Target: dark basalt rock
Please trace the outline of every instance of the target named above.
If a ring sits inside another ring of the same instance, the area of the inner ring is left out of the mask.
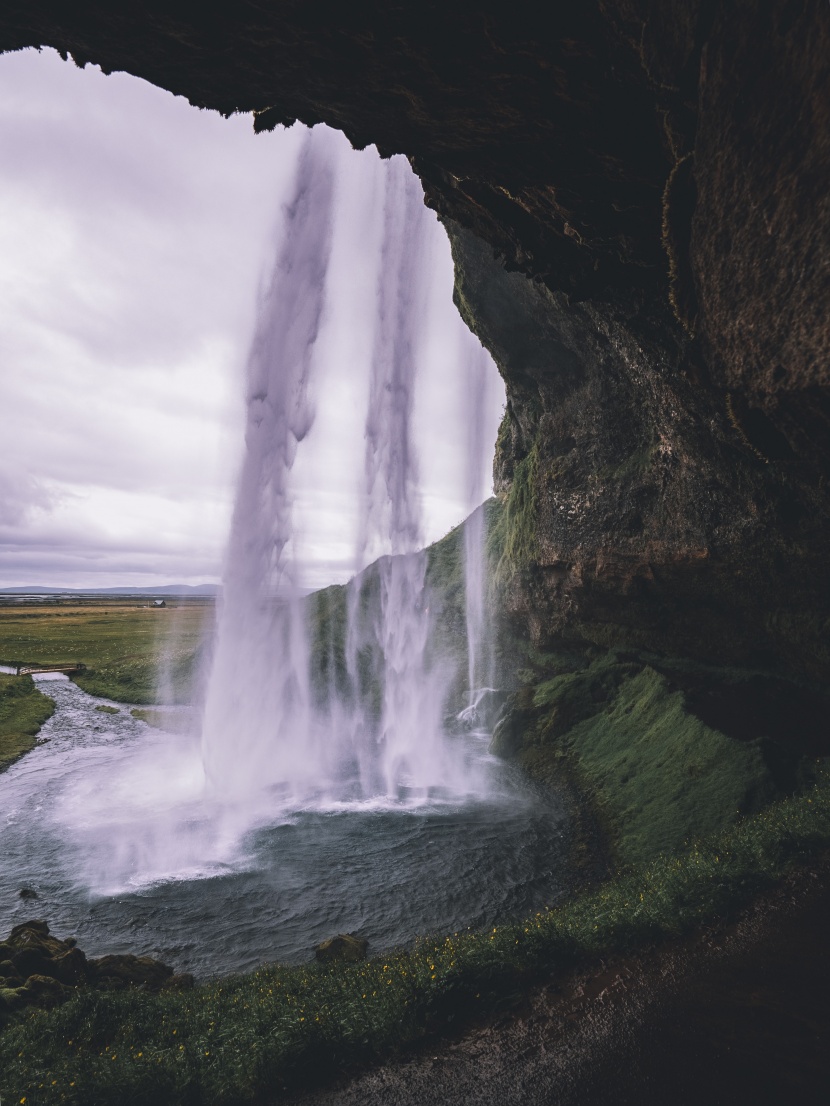
[[[193,986],[193,977],[187,974],[174,975],[172,968],[152,958],[129,955],[112,955],[90,960],[78,949],[74,938],[59,939],[50,934],[48,924],[41,920],[31,920],[15,926],[6,940],[0,944],[0,1013],[8,1013],[28,1005],[50,1008],[68,998],[77,987],[92,986],[105,989],[121,989],[130,986],[139,986],[147,990],[172,989],[184,990]]]
[[[315,948],[315,957],[318,961],[325,962],[341,961],[346,962],[356,962],[366,959],[368,947],[368,941],[355,935],[349,934],[341,934],[325,940]]]
[[[106,956],[89,961],[89,968],[93,981],[100,985],[118,989],[131,985],[143,986],[149,989],[158,989],[173,976],[173,969],[159,961],[149,957],[122,954]]]

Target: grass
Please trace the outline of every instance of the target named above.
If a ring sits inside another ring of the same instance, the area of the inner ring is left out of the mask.
[[[595,891],[511,925],[420,940],[412,948],[356,965],[269,966],[247,976],[216,981],[189,992],[152,995],[138,990],[107,993],[84,990],[53,1012],[31,1011],[0,1034],[0,1082],[7,1101],[43,1104],[72,1103],[99,1106],[154,1103],[188,1106],[250,1103],[266,1093],[276,1101],[280,1088],[393,1054],[437,1031],[487,1011],[502,998],[536,980],[563,975],[579,965],[688,932],[711,920],[728,918],[797,863],[818,854],[830,845],[830,787],[824,779],[807,793],[773,805],[724,832],[691,844],[681,856],[666,856],[626,872]]]
[[[52,700],[38,691],[31,677],[0,674],[0,771],[4,770],[34,747],[40,727],[53,713],[55,708]]]
[[[537,731],[537,746],[526,747],[523,758],[530,769],[539,762],[541,749],[553,747],[574,765],[582,788],[592,795],[611,832],[618,860],[624,863],[642,863],[659,854],[681,850],[685,840],[723,830],[744,814],[755,812],[778,794],[777,784],[765,758],[762,742],[739,742],[708,726],[688,709],[683,692],[672,690],[666,678],[650,667],[613,663],[613,658],[603,658],[584,673],[564,674],[539,686],[533,703],[545,712]]]
[[[132,717],[147,724],[156,729],[175,734],[193,732],[194,723],[193,712],[188,710],[183,711],[179,710],[173,711],[163,709],[145,708],[135,708],[129,711]]]
[[[109,599],[100,602],[66,603],[22,607],[16,606],[0,607],[0,663],[38,663],[83,662],[88,669],[74,678],[80,687],[91,694],[120,702],[147,704],[159,701],[158,660],[164,660],[170,674],[169,697],[175,702],[188,702],[204,632],[212,619],[213,603],[192,601],[161,609],[139,606],[135,600],[121,601]]]

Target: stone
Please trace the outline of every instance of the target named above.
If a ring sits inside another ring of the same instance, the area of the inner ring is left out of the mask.
[[[25,1005],[26,1005],[26,997],[23,993],[24,989],[22,985],[12,987],[10,986],[0,986],[0,1014],[9,1013],[13,1012]]]
[[[67,986],[80,986],[87,982],[89,975],[89,970],[86,956],[79,948],[71,947],[67,951],[56,957],[51,961],[49,974]]]
[[[7,943],[18,943],[20,944],[32,941],[37,937],[44,938],[49,936],[49,926],[45,921],[32,919],[23,923],[19,924],[12,929]]]
[[[0,987],[11,988],[15,988],[23,985],[24,980],[19,974],[13,963],[9,960],[0,961]]]
[[[33,900],[39,897],[36,891],[28,887],[24,887],[19,892],[19,898],[26,900]]]
[[[98,985],[117,988],[130,985],[143,986],[149,989],[157,989],[174,975],[172,968],[153,958],[135,956],[130,954],[106,955],[97,959],[88,960],[87,964],[93,979]]]
[[[322,962],[332,962],[336,961],[349,962],[356,962],[366,959],[368,947],[368,941],[353,934],[339,934],[324,941],[315,948],[315,958]]]
[[[68,997],[69,991],[59,982],[50,976],[33,974],[26,981],[25,986],[17,991],[24,998],[27,1004],[41,1007],[45,1009],[50,1009],[60,1004]]]

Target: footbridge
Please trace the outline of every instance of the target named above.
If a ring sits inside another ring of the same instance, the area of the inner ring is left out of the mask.
[[[16,666],[16,675],[30,675],[52,673],[61,673],[68,676],[86,670],[86,665],[80,662],[67,662],[69,663],[46,664],[21,664]]]

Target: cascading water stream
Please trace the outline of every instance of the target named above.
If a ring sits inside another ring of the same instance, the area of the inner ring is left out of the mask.
[[[208,788],[237,800],[273,784],[293,791],[296,801],[319,784],[323,768],[311,707],[308,670],[308,647],[292,565],[292,516],[289,479],[298,446],[310,429],[314,414],[309,399],[309,379],[324,306],[328,260],[331,243],[335,181],[333,135],[323,127],[309,132],[299,157],[294,192],[285,209],[284,239],[267,292],[261,300],[257,329],[248,362],[248,403],[246,448],[233,517],[215,649],[204,708],[202,746]]]
[[[470,348],[465,364],[466,390],[470,399],[466,425],[467,433],[466,481],[469,513],[464,525],[465,610],[467,643],[467,693],[466,720],[474,724],[478,721],[477,710],[482,697],[493,683],[492,657],[487,648],[489,636],[486,615],[486,510],[481,504],[483,496],[482,481],[489,445],[484,432],[487,391],[486,387],[488,358],[482,346]]]
[[[416,453],[412,430],[413,406],[419,366],[419,336],[424,328],[429,259],[422,192],[408,165],[400,158],[388,161],[385,172],[384,229],[378,307],[365,434],[365,488],[357,562],[362,567],[370,549],[389,550],[377,563],[380,594],[372,626],[382,665],[380,717],[374,728],[365,711],[359,712],[357,726],[363,729],[364,779],[375,777],[377,786],[389,798],[424,796],[446,788],[462,793],[475,782],[464,778],[465,768],[448,744],[442,729],[442,707],[448,680],[426,662],[430,623],[425,584],[426,556],[422,549],[422,529]],[[357,681],[360,587],[352,585],[350,605],[350,666],[353,682]],[[367,749],[377,768],[364,764]]]

